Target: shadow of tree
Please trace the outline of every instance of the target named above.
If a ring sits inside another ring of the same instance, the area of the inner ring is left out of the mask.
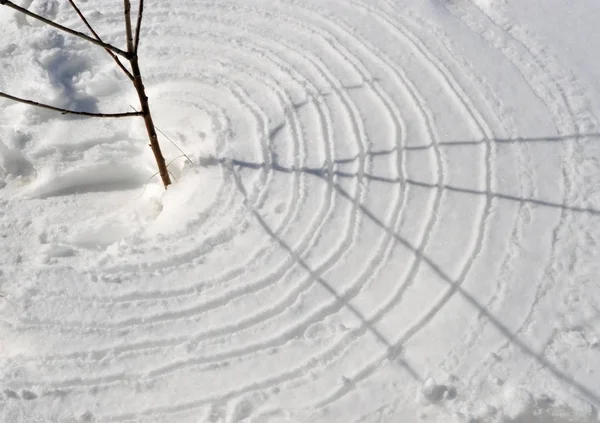
[[[517,336],[472,295],[466,291],[423,251],[389,227],[366,206],[360,203],[347,191],[332,179],[327,168],[296,167],[284,167],[274,161],[270,164],[218,158],[204,161],[203,165],[207,166],[216,165],[223,166],[231,171],[234,177],[239,191],[246,198],[247,194],[237,169],[265,170],[284,173],[302,173],[313,176],[332,186],[339,196],[347,200],[367,218],[392,237],[397,242],[411,251],[432,271],[449,286],[441,303],[458,293],[497,329],[514,345],[561,381],[573,389],[580,395],[596,407],[600,407],[600,395],[570,376],[533,349]],[[357,317],[368,331],[372,333],[386,348],[388,358],[401,365],[417,381],[423,381],[422,376],[409,363],[398,357],[403,346],[416,332],[430,321],[438,311],[435,307],[397,341],[390,341],[376,328],[374,318],[368,319],[346,298],[337,291],[275,232],[256,209],[247,203],[249,209],[265,232],[277,242],[318,283]],[[510,201],[525,202],[540,206],[563,209],[576,213],[584,213],[595,216],[600,215],[600,210],[589,207],[582,207],[566,205],[533,198],[525,198],[496,192],[475,190],[449,185],[436,185],[417,181],[386,178],[367,174],[362,174],[365,179],[392,184],[406,184],[479,195],[485,195]],[[491,141],[507,143],[534,142],[556,142],[585,138],[592,138],[600,140],[600,134],[588,134],[542,138],[521,138],[512,140],[500,139],[446,144],[453,145],[478,144]],[[525,423],[538,423],[546,420],[538,420],[536,414],[528,417],[519,418],[514,422]],[[359,174],[334,170],[332,175],[343,178],[356,178]],[[354,379],[349,381],[346,391],[350,390],[365,374],[359,374]],[[390,154],[396,149],[366,153],[371,156]],[[352,162],[358,158],[335,160],[336,165]],[[563,423],[569,420],[549,420],[549,422]],[[382,312],[387,312],[394,304],[390,303]]]
[[[423,380],[421,376],[408,363],[398,356],[401,350],[401,346],[392,344],[373,324],[370,320],[365,317],[360,311],[349,302],[349,300],[339,293],[322,277],[321,272],[315,270],[280,237],[274,231],[255,208],[249,207],[256,220],[269,236],[273,238],[285,251],[287,251],[297,264],[305,270],[312,278],[338,301],[351,311],[374,336],[380,342],[387,348],[387,355],[389,360],[398,363],[410,373],[412,377],[419,381]],[[239,175],[232,167],[229,167],[233,174],[239,191],[247,199],[247,193]]]

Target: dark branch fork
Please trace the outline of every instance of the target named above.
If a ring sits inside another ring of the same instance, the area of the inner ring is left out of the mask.
[[[104,43],[100,37],[89,23],[85,16],[83,14],[73,0],[68,0],[71,5],[76,12],[80,17],[83,22],[90,31],[99,42]],[[125,67],[117,56],[109,49],[105,47],[105,50],[113,59],[116,63],[131,81],[133,81],[133,77],[130,71]]]

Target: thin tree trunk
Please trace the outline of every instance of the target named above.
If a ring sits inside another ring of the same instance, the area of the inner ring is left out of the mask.
[[[166,187],[171,184],[170,178],[164,157],[162,154],[158,139],[149,107],[148,98],[145,92],[145,88],[141,77],[140,72],[137,55],[130,61],[134,80],[134,85],[138,94],[140,101],[142,117],[143,117],[150,142],[150,146],[153,152],[159,171],[163,184]]]
[[[124,0],[124,9],[126,29],[127,47],[127,52],[129,53],[134,85],[139,97],[141,108],[141,112],[143,117],[150,142],[150,146],[153,152],[164,187],[167,188],[171,181],[166,162],[162,154],[152,117],[139,66],[137,51],[134,42],[131,21],[131,6],[129,0]],[[138,29],[141,22],[141,11],[138,20]]]

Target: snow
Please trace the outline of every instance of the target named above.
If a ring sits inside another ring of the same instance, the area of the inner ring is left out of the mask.
[[[52,422],[356,422],[591,423],[600,421],[600,110],[598,4],[595,0],[530,2],[501,0],[147,0],[141,33],[140,62],[160,139],[175,184],[163,190],[140,118],[87,120],[0,99],[0,419],[9,423]],[[127,112],[138,105],[135,92],[104,50],[0,6],[0,91],[80,111]],[[76,2],[105,41],[124,46],[121,0]],[[87,30],[66,0],[24,0],[16,3],[76,30]]]

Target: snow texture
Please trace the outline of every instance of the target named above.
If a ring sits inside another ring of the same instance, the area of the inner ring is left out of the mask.
[[[98,120],[62,115],[0,98],[0,423],[56,422],[232,423],[328,422],[598,423],[600,396],[600,63],[600,4],[595,0],[547,0],[543,2],[492,0],[154,0],[146,2],[140,50],[141,65],[161,142],[175,182],[166,192],[160,184],[141,119]],[[124,113],[138,106],[135,91],[104,50],[0,6],[0,91],[76,110]],[[105,41],[124,46],[122,0],[76,2]],[[86,30],[67,0],[25,0],[16,3],[76,30]],[[166,136],[190,156],[190,163]]]

